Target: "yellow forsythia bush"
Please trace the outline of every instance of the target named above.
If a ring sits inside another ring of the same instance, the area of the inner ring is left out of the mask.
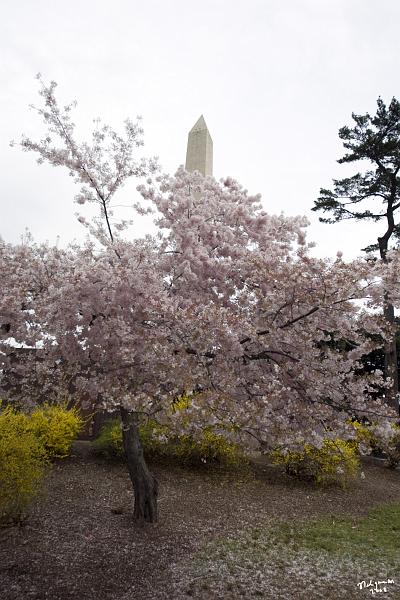
[[[396,468],[400,462],[400,426],[397,422],[390,425],[383,426],[378,423],[363,424],[358,421],[354,421],[350,423],[355,430],[356,436],[352,443],[361,451],[368,453],[375,451],[383,452],[389,467]]]
[[[47,460],[46,452],[40,441],[29,428],[29,417],[23,413],[18,413],[10,407],[6,407],[0,414],[0,522],[20,521],[24,516],[29,505],[38,492],[46,470]]]
[[[370,425],[361,422],[357,420],[347,421],[353,428],[355,432],[355,437],[347,442],[351,445],[362,454],[368,454],[379,445],[376,437]]]
[[[350,442],[340,439],[333,440],[325,440],[321,448],[318,448],[309,444],[305,444],[303,450],[296,452],[276,450],[270,454],[273,464],[277,464],[284,465],[287,473],[300,479],[308,481],[312,481],[319,485],[324,486],[335,484],[344,487],[352,480],[356,478],[359,472],[359,463],[358,448]]]
[[[380,450],[383,451],[386,456],[388,467],[395,468],[400,464],[400,425],[397,423],[393,423],[389,426],[387,423],[386,427],[382,427],[376,426],[374,430],[377,440],[377,444]]]
[[[139,427],[140,436],[145,456],[150,459],[172,459],[182,464],[199,465],[207,463],[216,463],[228,467],[235,467],[248,463],[239,446],[226,439],[223,434],[217,432],[211,427],[207,427],[195,437],[188,435],[178,435],[166,424],[162,425],[151,419],[142,423]],[[120,419],[112,419],[105,423],[93,445],[95,452],[108,458],[118,458],[124,455]],[[185,393],[172,400],[170,407],[171,415],[178,412],[182,413],[184,421],[189,422],[190,417],[184,413],[190,406],[192,397]]]
[[[239,445],[227,439],[224,434],[217,431],[228,431],[231,427],[224,427],[220,424],[217,429],[211,426],[206,427],[195,437],[188,435],[175,435],[166,430],[166,442],[164,450],[168,455],[185,464],[189,464],[193,465],[197,464],[216,463],[228,467],[238,467],[249,462]],[[184,414],[186,410],[190,407],[192,400],[192,396],[185,393],[175,398],[171,406],[171,413],[180,412]],[[185,417],[184,420],[190,423],[190,417]]]
[[[171,436],[168,440],[165,449],[166,454],[184,464],[196,465],[197,464],[219,464],[226,467],[237,467],[248,462],[239,446],[229,441],[221,434],[217,433],[210,427],[203,430],[200,435],[195,438],[189,435],[175,436]]]
[[[171,433],[165,425],[161,426],[152,420],[140,426],[139,430],[145,456],[151,459],[170,459],[175,460],[179,463],[192,465],[210,463],[217,463],[227,467],[239,466],[245,463],[246,459],[238,446],[225,439],[223,435],[217,434],[210,428],[205,429],[196,440],[191,435],[183,435],[179,436]],[[118,458],[124,455],[121,428],[118,418],[107,422],[103,427],[98,437],[92,444],[95,452],[108,458]]]
[[[61,458],[67,456],[70,451],[72,443],[83,426],[83,420],[79,412],[75,407],[67,409],[65,405],[50,405],[46,404],[35,409],[29,416],[29,429],[38,439],[44,448],[49,457],[56,457]]]
[[[72,442],[82,427],[83,420],[76,408],[68,409],[64,406],[51,406],[47,404],[37,408],[29,414],[18,412],[9,405],[2,409],[0,402],[0,521],[17,521],[22,519],[29,505],[38,492],[50,458],[68,456]]]

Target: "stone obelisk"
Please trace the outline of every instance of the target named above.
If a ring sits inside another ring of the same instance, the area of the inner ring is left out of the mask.
[[[188,134],[188,140],[186,158],[186,170],[192,172],[196,170],[203,174],[205,176],[212,176],[213,172],[213,143],[203,116],[202,114]]]

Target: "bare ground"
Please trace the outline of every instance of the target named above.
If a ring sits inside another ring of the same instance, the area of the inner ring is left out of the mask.
[[[347,490],[332,488],[323,490],[288,479],[279,469],[258,462],[247,472],[229,472],[218,470],[190,470],[177,467],[151,465],[160,483],[159,524],[140,527],[131,522],[133,495],[128,474],[123,464],[106,462],[89,455],[82,443],[70,458],[55,464],[47,479],[46,492],[34,505],[29,519],[23,527],[0,529],[0,600],[44,599],[55,600],[156,600],[190,598],[247,598],[245,589],[229,592],[200,592],[195,585],[196,573],[190,568],[192,557],[208,543],[220,538],[234,536],[261,523],[273,523],[280,520],[302,519],[329,514],[349,514],[359,517],[376,505],[400,500],[400,472],[386,469],[379,460],[366,459],[363,465],[365,476]],[[300,596],[289,580],[283,580],[281,598],[351,598],[347,595],[313,596],[312,589]],[[264,598],[279,598],[266,592]],[[353,598],[371,597],[361,593]],[[296,576],[302,576],[300,566]]]

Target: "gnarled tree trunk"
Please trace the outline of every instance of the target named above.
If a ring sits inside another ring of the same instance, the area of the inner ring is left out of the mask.
[[[149,470],[144,459],[143,450],[140,438],[138,424],[138,413],[129,411],[121,406],[120,411],[122,422],[123,444],[127,460],[128,469],[134,490],[134,519],[140,522],[157,522],[157,508],[158,482]]]

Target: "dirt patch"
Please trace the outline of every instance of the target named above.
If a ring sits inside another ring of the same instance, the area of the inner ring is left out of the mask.
[[[343,514],[364,515],[371,506],[400,500],[399,472],[387,469],[378,461],[367,459],[363,465],[365,476],[347,490],[335,489],[322,490],[291,481],[277,468],[267,466],[261,461],[246,472],[191,470],[176,467],[151,465],[160,483],[159,524],[139,527],[132,522],[133,494],[128,474],[123,464],[105,462],[90,455],[83,443],[70,459],[56,463],[48,477],[45,494],[34,506],[29,520],[24,527],[0,530],[0,597],[4,600],[40,599],[63,600],[141,600],[177,598],[173,577],[179,576],[179,566],[207,543],[221,536],[232,535],[263,522],[274,522],[278,520],[300,519],[329,514]]]

